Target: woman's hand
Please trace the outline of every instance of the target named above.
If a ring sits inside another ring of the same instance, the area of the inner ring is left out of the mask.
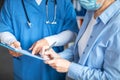
[[[57,72],[62,72],[60,73],[68,72],[69,67],[70,65],[72,63],[66,60],[61,58],[56,58],[51,60],[46,60],[45,63],[50,65],[52,68],[56,69]]]
[[[42,55],[44,59],[46,64],[48,64],[53,68],[57,70],[59,72],[64,72],[62,73],[67,72],[68,72],[68,68],[69,68],[71,62],[70,62],[66,60],[61,58],[59,54],[56,53],[53,49],[47,50],[49,47],[50,46],[45,46],[47,47],[43,47],[42,54]]]

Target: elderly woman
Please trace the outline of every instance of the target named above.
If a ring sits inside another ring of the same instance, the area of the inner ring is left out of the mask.
[[[67,76],[75,80],[120,80],[120,37],[120,0],[80,0],[80,2],[81,6],[82,6],[88,10],[84,19],[83,25],[82,26],[80,30],[74,46],[73,46],[58,54],[55,53],[52,49],[48,51],[44,52],[44,51],[46,48],[43,49],[43,53],[45,54],[45,58],[47,56],[51,59],[46,61],[46,64],[48,64],[59,72],[66,72],[68,73]]]

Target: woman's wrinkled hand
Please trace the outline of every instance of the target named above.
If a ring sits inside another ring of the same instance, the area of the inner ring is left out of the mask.
[[[64,59],[60,58],[56,58],[51,60],[46,60],[45,63],[48,64],[58,72],[59,72],[63,73],[68,72],[69,67],[71,63],[71,62],[68,61]]]

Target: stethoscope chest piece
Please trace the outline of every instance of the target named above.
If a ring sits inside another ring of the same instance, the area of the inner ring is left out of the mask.
[[[27,21],[28,26],[31,28],[32,25],[31,22],[29,22]]]
[[[57,22],[55,21],[49,22],[51,21],[46,21],[46,24],[57,24]]]

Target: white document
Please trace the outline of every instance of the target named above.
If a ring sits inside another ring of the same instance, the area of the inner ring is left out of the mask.
[[[25,50],[21,50],[16,48],[14,48],[6,44],[2,43],[0,43],[0,46],[4,47],[15,52],[25,55],[36,58],[41,60],[45,60],[41,57],[36,55],[34,55],[31,53]]]

